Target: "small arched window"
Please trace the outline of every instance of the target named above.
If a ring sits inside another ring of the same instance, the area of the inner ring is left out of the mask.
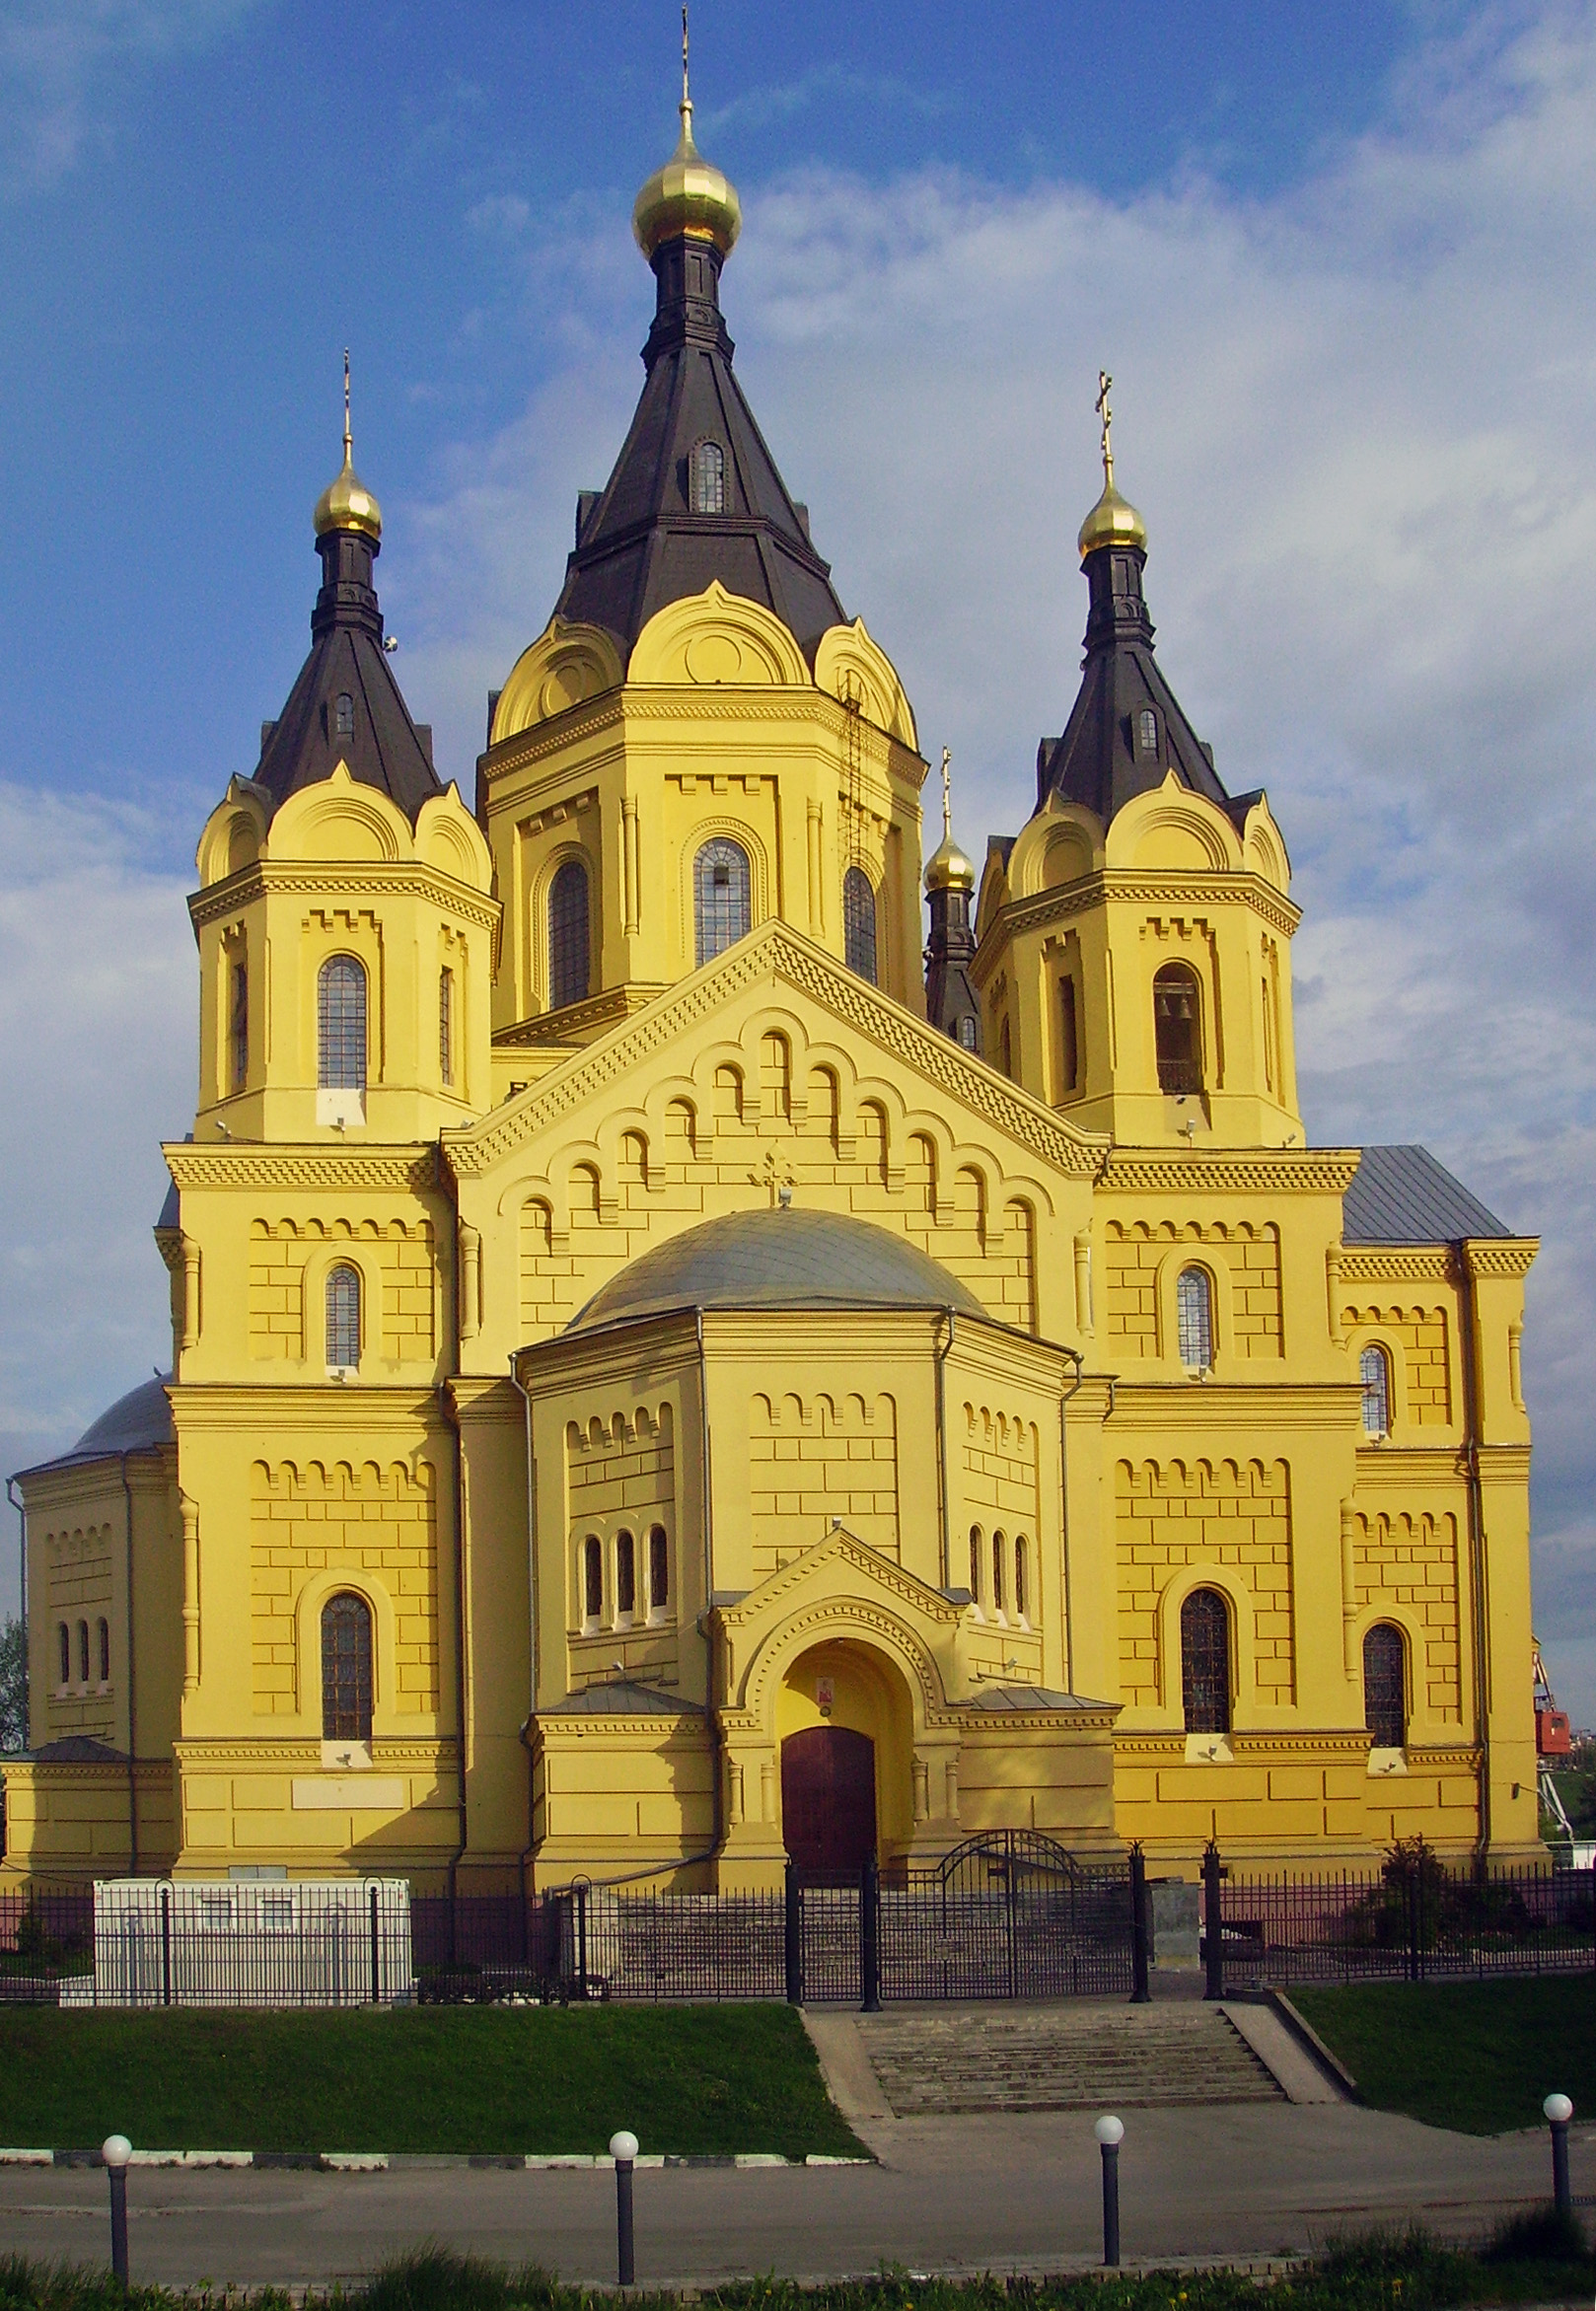
[[[1016,1536],[1014,1548],[1014,1607],[1016,1619],[1023,1622],[1027,1619],[1029,1604],[1028,1557],[1028,1545],[1024,1536]]]
[[[238,962],[232,967],[232,993],[230,1030],[232,1090],[237,1091],[245,1088],[248,1076],[249,1050],[249,976],[246,963]]]
[[[372,1618],[366,1599],[347,1590],[330,1597],[322,1612],[323,1738],[328,1741],[370,1741],[372,1730],[373,1691]]]
[[[959,1018],[957,1040],[962,1048],[972,1051],[976,1051],[978,1041],[977,1019],[971,1014],[964,1014]]]
[[[972,1602],[979,1602],[981,1591],[981,1530],[979,1525],[972,1525],[970,1532],[970,1587]]]
[[[1363,1672],[1366,1724],[1372,1748],[1400,1749],[1404,1746],[1406,1729],[1406,1666],[1404,1637],[1400,1629],[1392,1624],[1375,1624],[1366,1633],[1363,1645]]]
[[[843,917],[845,960],[848,969],[873,984],[878,983],[877,922],[876,896],[868,876],[861,867],[855,865],[848,868],[843,881]]]
[[[1157,758],[1159,738],[1158,717],[1156,710],[1149,706],[1139,709],[1135,718],[1136,750],[1138,757],[1145,758]]]
[[[99,1677],[102,1685],[109,1684],[110,1677],[110,1647],[109,1622],[102,1617],[98,1623]]]
[[[622,1531],[617,1537],[616,1563],[616,1598],[617,1619],[631,1620],[634,1616],[636,1604],[636,1569],[634,1538],[631,1533]]]
[[[603,1610],[603,1557],[602,1545],[597,1535],[589,1535],[583,1544],[584,1624],[592,1627],[601,1622]]]
[[[79,1682],[85,1685],[89,1683],[91,1674],[89,1626],[87,1621],[80,1621],[77,1625],[78,1663]]]
[[[1229,1615],[1224,1596],[1211,1588],[1197,1588],[1186,1598],[1180,1611],[1184,1725],[1188,1733],[1228,1733],[1230,1725]]]
[[[667,1536],[663,1528],[656,1526],[650,1531],[648,1551],[649,1572],[649,1602],[651,1614],[660,1615],[667,1610],[669,1602],[669,1552]]]
[[[1196,975],[1185,965],[1173,964],[1164,966],[1154,976],[1153,990],[1156,1059],[1160,1090],[1169,1095],[1194,1095],[1202,1090],[1200,991]]]
[[[720,836],[703,845],[694,861],[694,905],[695,961],[700,966],[719,955],[751,931],[751,871],[748,853],[735,841]]]
[[[1061,1097],[1077,1090],[1079,1070],[1079,1045],[1076,990],[1073,975],[1062,976],[1058,983],[1060,1047],[1059,1090]]]
[[[365,968],[351,956],[333,956],[322,966],[318,980],[319,1084],[324,1088],[365,1091],[367,1077],[367,981]]]
[[[1371,1343],[1362,1350],[1360,1358],[1360,1376],[1362,1392],[1362,1422],[1365,1433],[1371,1437],[1384,1437],[1390,1433],[1391,1377],[1389,1360],[1383,1346]]]
[[[70,1635],[68,1625],[63,1622],[58,1626],[58,1648],[59,1684],[64,1687],[71,1682],[71,1664]]]
[[[722,514],[725,510],[725,465],[723,448],[714,441],[705,440],[697,443],[691,454],[691,510],[697,514]]]
[[[1002,1615],[1005,1604],[1005,1587],[1004,1568],[1005,1539],[1000,1530],[992,1535],[991,1552],[991,1602],[994,1613]]]
[[[1000,1062],[1002,1073],[1012,1078],[1013,1070],[1011,1029],[1007,1016],[1001,1020],[999,1043]]]
[[[1205,1268],[1194,1266],[1182,1269],[1177,1282],[1177,1324],[1180,1360],[1187,1371],[1201,1372],[1211,1368],[1213,1358],[1212,1283]]]
[[[326,1285],[326,1362],[330,1369],[349,1370],[358,1368],[361,1356],[361,1278],[358,1270],[344,1263],[329,1269]]]
[[[439,1054],[441,1083],[447,1087],[454,1084],[454,974],[450,967],[445,966],[440,970],[439,986]]]
[[[582,861],[568,858],[556,871],[549,888],[548,905],[549,1006],[554,1009],[586,999],[590,990],[590,917],[588,873]]]
[[[341,738],[352,736],[354,729],[354,700],[349,692],[339,692],[336,697],[334,707],[334,735]]]

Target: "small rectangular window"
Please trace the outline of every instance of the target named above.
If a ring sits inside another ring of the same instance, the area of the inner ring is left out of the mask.
[[[1074,1092],[1078,1085],[1078,1040],[1076,994],[1073,976],[1067,975],[1059,980],[1060,1064],[1059,1081],[1060,1096]]]
[[[444,967],[440,973],[439,993],[439,1038],[440,1077],[443,1085],[452,1087],[454,1080],[453,1044],[453,1002],[454,975],[450,968]]]
[[[248,1076],[249,1052],[249,981],[247,964],[240,962],[232,967],[232,992],[230,1034],[231,1055],[231,1088],[236,1092],[245,1088]]]

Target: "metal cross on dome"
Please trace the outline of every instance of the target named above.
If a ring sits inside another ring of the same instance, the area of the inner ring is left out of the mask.
[[[1106,479],[1112,482],[1113,463],[1111,440],[1112,410],[1109,398],[1114,380],[1106,371],[1099,370],[1099,390],[1094,406],[1101,419],[1101,450]]]

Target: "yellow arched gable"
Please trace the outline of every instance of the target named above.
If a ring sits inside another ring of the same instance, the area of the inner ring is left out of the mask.
[[[1107,832],[1104,863],[1110,868],[1160,872],[1190,870],[1200,872],[1239,870],[1243,864],[1241,844],[1230,820],[1212,804],[1183,785],[1172,770],[1158,789],[1135,796],[1119,811]]]
[[[913,712],[894,666],[867,631],[862,619],[857,618],[849,625],[834,626],[823,635],[817,651],[815,671],[816,686],[845,703],[856,698],[867,719],[911,750],[918,752]]]
[[[702,686],[810,686],[810,672],[796,641],[782,621],[755,602],[729,593],[715,580],[702,594],[667,605],[648,621],[633,647],[626,677],[628,684]]]
[[[327,779],[298,790],[279,808],[271,824],[269,853],[274,860],[292,859],[357,861],[391,864],[403,860],[412,853],[411,831],[406,818],[389,798],[372,787],[355,782],[341,759]]]
[[[1270,810],[1266,797],[1261,799],[1249,811],[1245,825],[1243,841],[1245,864],[1283,895],[1289,894],[1290,863],[1283,839]]]
[[[1068,884],[1101,868],[1104,862],[1104,836],[1101,821],[1086,807],[1051,796],[1018,835],[1008,861],[1008,886],[1013,897],[1028,897]]]
[[[513,668],[495,707],[489,743],[494,744],[619,686],[625,673],[613,638],[599,626],[553,617],[542,636],[524,651]]]
[[[417,859],[483,894],[492,891],[492,863],[485,840],[476,822],[465,806],[453,782],[443,796],[431,798],[422,807],[415,829],[414,849]]]
[[[235,776],[230,782],[226,796],[208,818],[197,848],[196,865],[201,888],[208,888],[254,863],[265,845],[267,829],[264,805],[258,789]]]

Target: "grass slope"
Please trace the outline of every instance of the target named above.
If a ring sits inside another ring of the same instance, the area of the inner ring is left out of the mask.
[[[1386,1984],[1293,1989],[1292,2001],[1349,2069],[1366,2103],[1455,2130],[1486,2134],[1542,2124],[1542,2100],[1553,2090],[1569,2093],[1578,2112],[1596,2109],[1596,1977],[1579,1975],[1468,1984],[1429,1985]]]
[[[51,2008],[0,2008],[0,2145],[83,2148],[119,2130],[141,2148],[237,2148],[273,2151],[602,2152],[616,2129],[630,2127],[646,2153],[861,2153],[861,2147],[828,2098],[813,2048],[794,2010],[776,2004],[630,2008],[427,2008],[365,2012],[76,2012]]]

